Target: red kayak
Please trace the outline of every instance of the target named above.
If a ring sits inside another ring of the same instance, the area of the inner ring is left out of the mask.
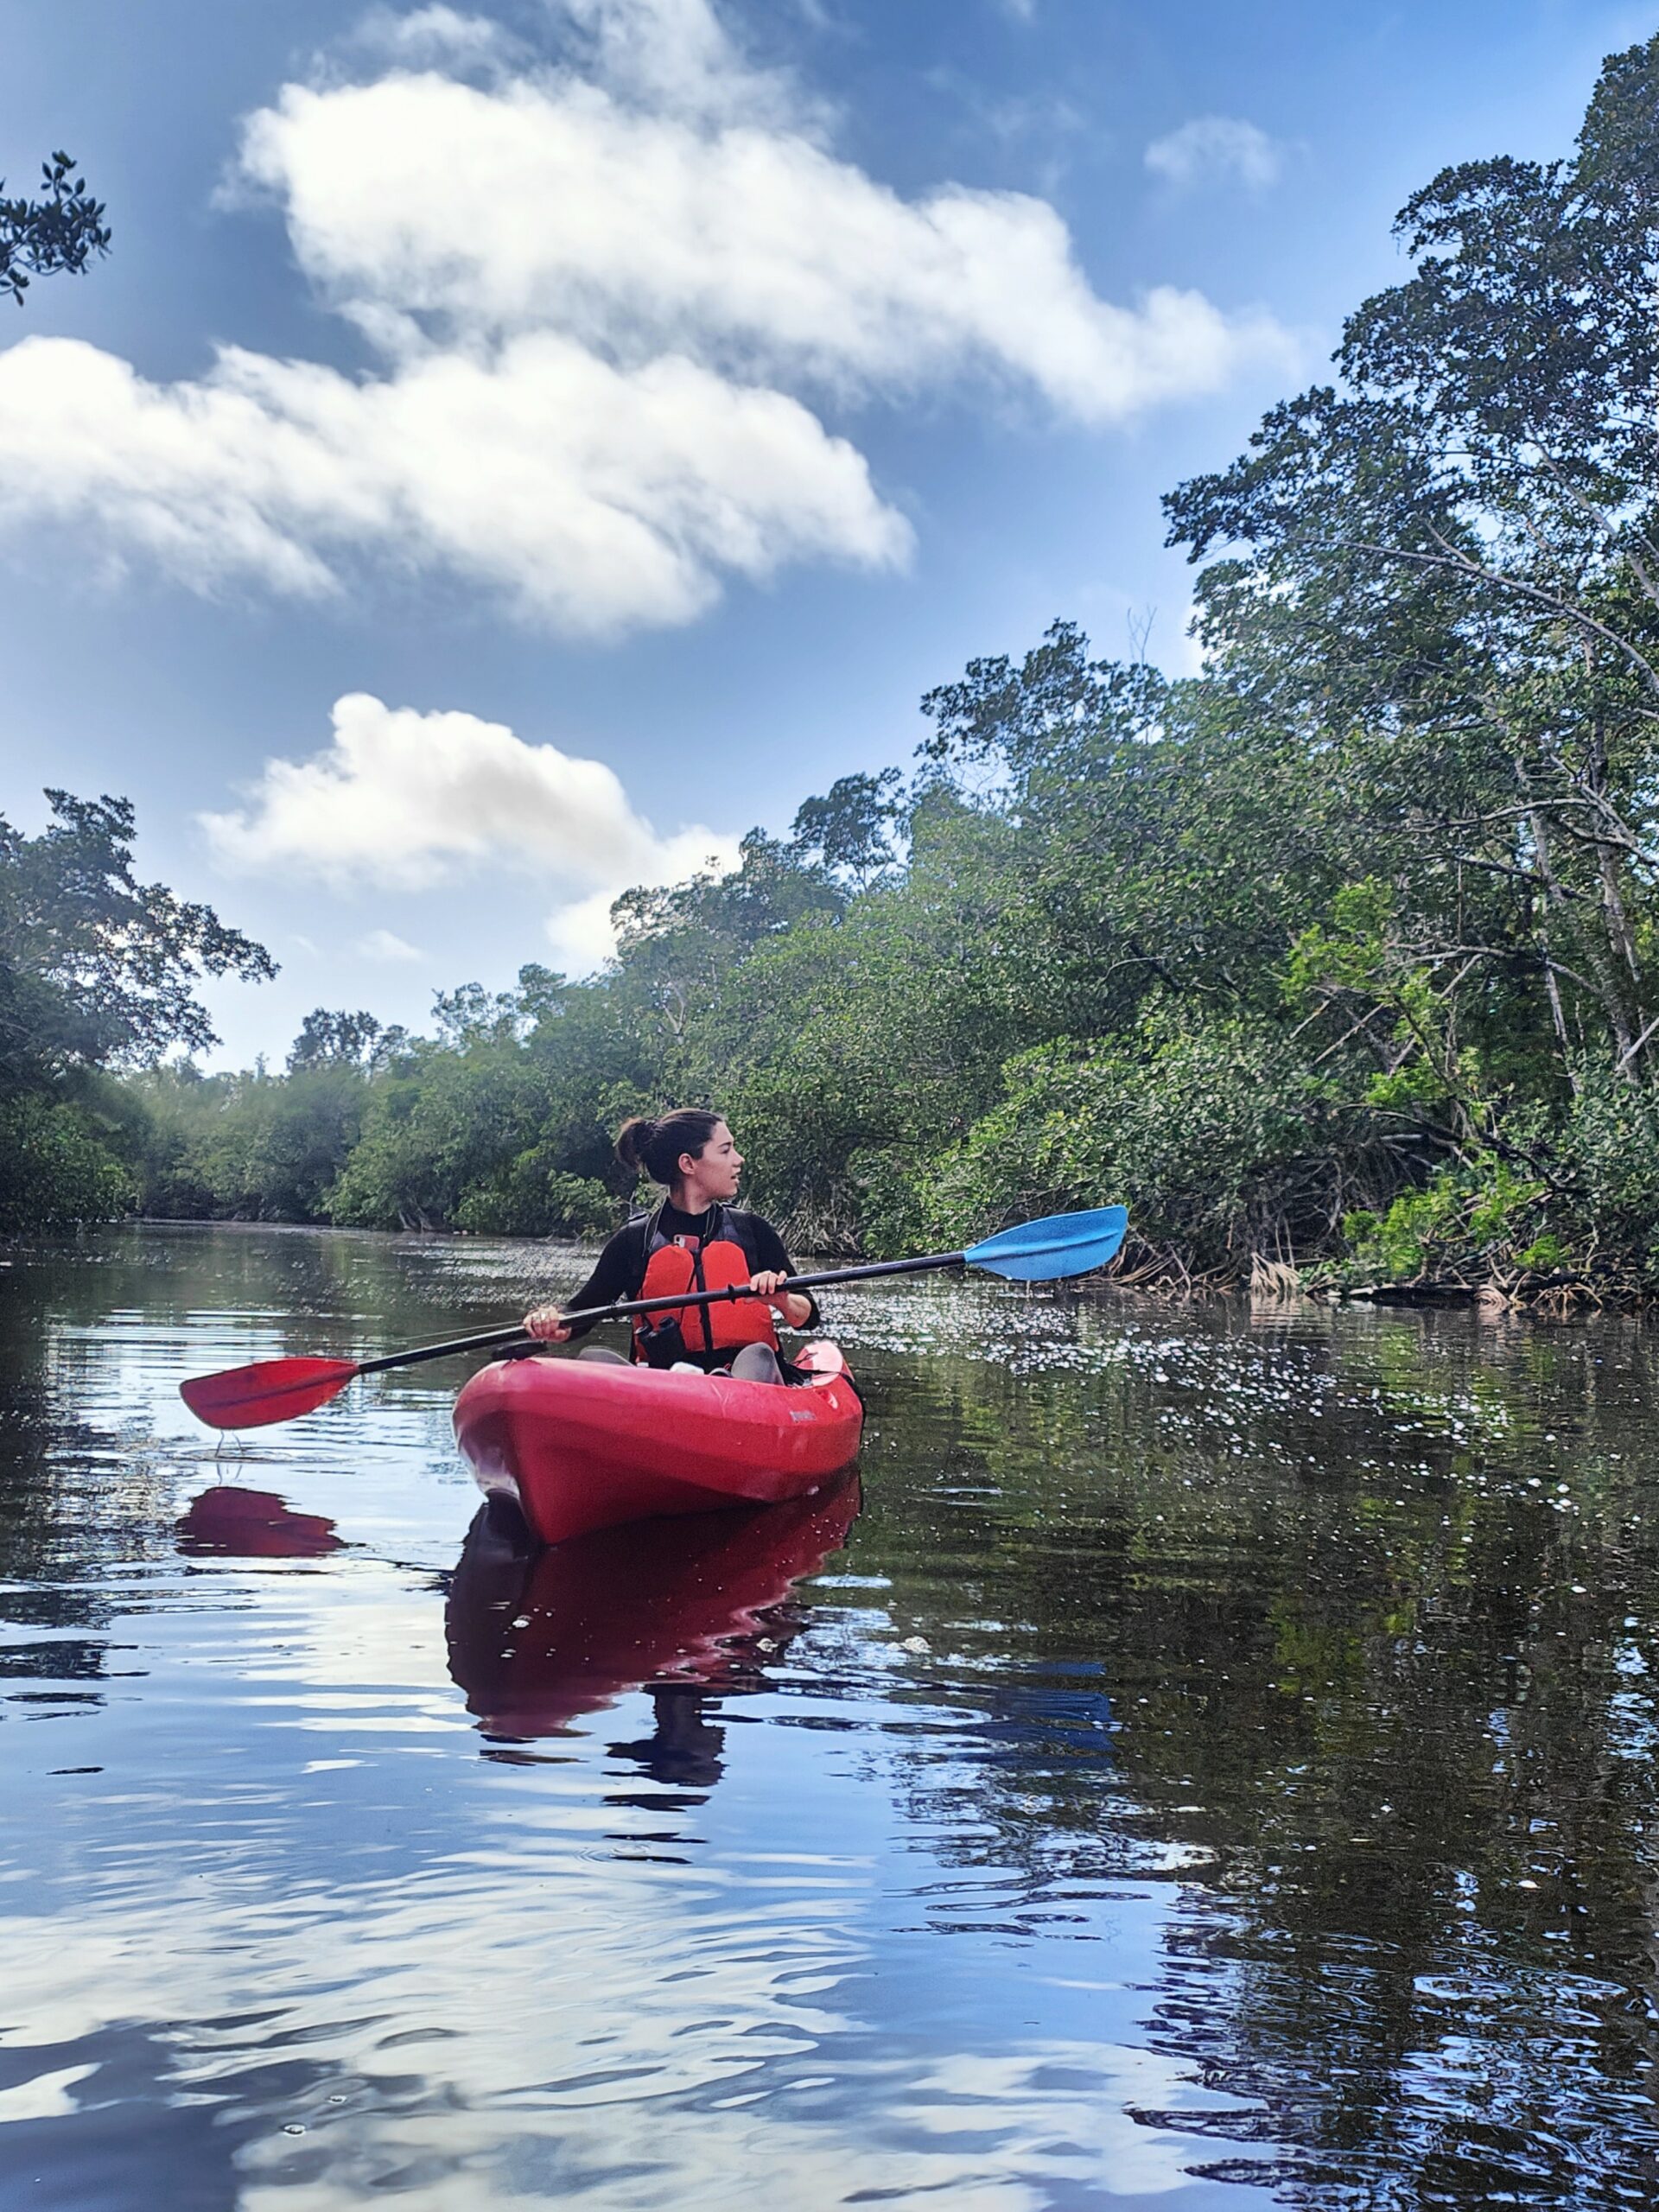
[[[805,1384],[784,1386],[565,1357],[535,1357],[492,1363],[470,1380],[456,1400],[454,1419],[458,1444],[486,1494],[512,1497],[535,1537],[550,1545],[592,1529],[660,1516],[698,1513],[739,1504],[772,1503],[810,1494],[852,1461],[858,1450],[863,1411],[843,1357],[835,1344],[818,1341],[805,1347],[795,1363],[810,1375]]]

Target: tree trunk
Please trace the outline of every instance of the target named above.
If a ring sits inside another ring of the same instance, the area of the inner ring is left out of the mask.
[[[1633,1084],[1638,1080],[1628,1060],[1634,1036],[1616,980],[1616,969],[1609,957],[1607,943],[1596,931],[1586,931],[1582,939],[1586,960],[1617,1046],[1623,1079]],[[1548,913],[1554,917],[1565,913],[1568,903],[1554,872],[1548,819],[1542,810],[1535,805],[1530,817],[1540,875],[1544,884]]]

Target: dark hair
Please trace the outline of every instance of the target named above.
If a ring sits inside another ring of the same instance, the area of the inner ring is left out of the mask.
[[[637,1173],[642,1171],[660,1185],[670,1186],[678,1179],[678,1161],[683,1154],[698,1158],[725,1116],[714,1111],[678,1108],[658,1117],[634,1116],[624,1123],[615,1143],[615,1155],[624,1167]]]

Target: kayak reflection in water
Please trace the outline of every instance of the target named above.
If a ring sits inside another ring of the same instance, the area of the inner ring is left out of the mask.
[[[619,1132],[615,1154],[624,1166],[664,1186],[667,1195],[655,1211],[635,1217],[608,1241],[589,1279],[572,1300],[572,1311],[624,1300],[747,1285],[757,1297],[635,1317],[630,1347],[631,1360],[656,1368],[690,1367],[768,1383],[792,1379],[780,1363],[778,1322],[799,1331],[818,1326],[818,1309],[810,1295],[788,1291],[785,1279],[796,1270],[775,1229],[760,1217],[734,1206],[743,1163],[727,1122],[715,1112],[681,1108],[658,1118],[633,1117]],[[545,1343],[563,1344],[596,1325],[566,1325],[560,1307],[544,1305],[525,1316],[524,1332]],[[619,1361],[620,1354],[591,1346],[579,1357]]]
[[[759,1687],[765,1666],[802,1624],[785,1605],[792,1584],[817,1572],[828,1554],[843,1545],[861,1499],[857,1478],[849,1471],[812,1496],[759,1509],[702,1514],[596,1530],[546,1549],[533,1547],[516,1517],[484,1507],[472,1525],[452,1580],[445,1617],[450,1671],[484,1735],[521,1739],[563,1732],[579,1714],[604,1709],[633,1689],[649,1686],[658,1704],[657,1749],[666,1768],[713,1755],[697,1695]],[[639,1745],[627,1753],[647,1764]]]

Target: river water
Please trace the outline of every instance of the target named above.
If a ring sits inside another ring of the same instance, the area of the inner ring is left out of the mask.
[[[645,1528],[529,1560],[484,1531],[447,1420],[464,1367],[429,1366],[359,1386],[322,1414],[216,1452],[175,1396],[183,1376],[283,1351],[372,1353],[496,1323],[585,1271],[563,1249],[260,1230],[143,1228],[7,1254],[0,1281],[0,2205],[100,2212],[338,2212],[338,2208],[921,2206],[978,2212],[1070,2208],[1649,2206],[1657,2199],[1655,1673],[1659,1662],[1659,1337],[1640,1322],[1495,1323],[1464,1314],[1166,1308],[1096,1294],[922,1279],[846,1290],[827,1309],[870,1400],[861,1480],[796,1508]]]

